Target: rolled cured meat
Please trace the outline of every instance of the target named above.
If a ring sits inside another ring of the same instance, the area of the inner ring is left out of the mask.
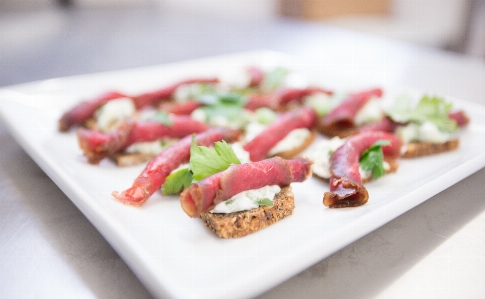
[[[352,94],[349,96],[339,105],[329,113],[320,121],[319,126],[320,129],[324,134],[332,136],[346,137],[358,132],[355,127],[355,117],[361,108],[373,97],[381,97],[383,92],[381,88],[376,88],[370,90]]]
[[[305,97],[313,94],[318,93],[332,94],[332,92],[328,90],[320,88],[315,87],[301,88],[287,88],[280,90],[267,94],[255,94],[250,96],[247,103],[246,102],[245,108],[250,110],[254,110],[265,107],[275,110],[285,110],[284,107],[292,102],[301,102]]]
[[[108,157],[120,151],[137,142],[141,142],[154,141],[165,137],[170,138],[182,138],[190,134],[203,132],[208,129],[207,125],[197,121],[187,116],[178,116],[172,115],[170,118],[171,125],[166,125],[159,122],[150,121],[140,122],[126,122],[114,131],[109,133],[105,133],[94,130],[90,130],[82,128],[78,129],[77,135],[79,145],[85,155],[88,159],[89,163],[96,164],[106,157]]]
[[[359,161],[363,152],[374,144],[377,140],[388,140],[391,144],[387,146],[382,146],[384,157],[390,159],[395,159],[399,157],[402,143],[398,137],[389,133],[380,131],[368,131],[348,138],[345,143],[334,152],[331,157],[331,165],[330,192],[324,192],[323,204],[331,208],[352,207],[359,206],[365,204],[368,200],[369,195],[363,184],[359,169]]]
[[[190,156],[190,149],[192,136],[187,136],[171,146],[167,148],[157,156],[149,162],[142,172],[134,181],[131,187],[126,190],[121,192],[113,191],[112,195],[121,202],[130,205],[139,206],[143,204],[154,192],[160,188],[165,181],[166,177],[174,170],[182,164],[189,162]],[[226,128],[214,128],[206,131],[195,136],[196,145],[211,146],[214,142],[223,140],[231,142],[237,139],[239,135],[239,131]]]
[[[273,185],[286,186],[294,182],[301,182],[305,180],[310,176],[312,162],[305,159],[300,159],[286,160],[279,157],[275,157],[251,163],[231,165],[227,170],[217,173],[191,185],[181,193],[180,198],[182,209],[191,217],[198,217],[201,213],[209,211],[216,205],[221,202],[229,199],[233,196],[243,191],[257,189],[266,186]]]
[[[316,122],[316,115],[313,109],[309,107],[302,107],[284,114],[248,143],[244,145],[244,149],[249,152],[251,161],[258,161],[266,158],[270,150],[292,130],[300,128],[306,128],[310,129],[313,128]]]
[[[59,131],[67,131],[72,127],[83,123],[94,115],[96,110],[109,101],[125,97],[128,97],[132,99],[137,109],[142,108],[146,106],[153,105],[160,101],[169,99],[178,87],[185,84],[202,83],[217,83],[220,81],[216,78],[198,78],[194,79],[190,79],[181,81],[154,91],[141,94],[140,95],[130,96],[114,91],[107,92],[87,101],[81,102],[63,114],[59,121]]]

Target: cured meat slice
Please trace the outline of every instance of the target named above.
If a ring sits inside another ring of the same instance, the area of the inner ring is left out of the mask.
[[[313,94],[318,93],[332,94],[332,92],[328,90],[320,88],[314,87],[307,88],[300,89],[296,88],[288,88],[276,91],[272,93],[268,94],[255,94],[250,96],[247,103],[246,102],[245,108],[250,110],[254,110],[265,107],[275,110],[284,110],[283,108],[287,105],[292,102],[298,102],[302,101],[305,97]]]
[[[106,103],[111,100],[126,97],[126,95],[120,93],[115,91],[111,91],[102,94],[97,97],[90,100],[82,102],[77,105],[70,110],[64,113],[59,120],[59,130],[64,132],[69,130],[73,126],[80,124],[84,122],[94,115],[95,111],[102,105]]]
[[[303,107],[298,109],[285,113],[252,140],[244,145],[244,149],[249,152],[251,161],[258,161],[264,159],[272,148],[290,132],[295,129],[302,128],[307,128],[311,129],[315,125],[317,116],[312,108],[308,107]]]
[[[469,123],[469,119],[466,114],[463,110],[457,110],[459,111],[454,111],[449,113],[448,115],[450,119],[452,119],[456,122],[459,127],[463,127],[467,125]]]
[[[380,131],[392,133],[400,126],[400,124],[394,121],[389,117],[385,117],[380,120],[380,121],[371,124],[365,125],[358,129],[359,132],[372,131]]]
[[[168,100],[176,90],[179,87],[183,85],[190,84],[199,83],[204,84],[217,83],[220,81],[216,78],[197,78],[191,79],[184,80],[163,88],[150,92],[131,97],[135,101],[135,106],[139,109],[148,106],[152,106],[163,100]]]
[[[188,162],[190,158],[190,149],[192,136],[187,136],[171,146],[167,148],[161,153],[149,162],[143,171],[134,181],[131,187],[126,190],[121,192],[113,191],[112,195],[121,202],[129,205],[140,206],[157,190],[162,186],[166,178],[171,172],[182,164]],[[239,135],[239,131],[226,128],[213,128],[195,136],[196,145],[211,146],[214,142],[223,140],[231,142],[237,139]]]
[[[251,66],[246,69],[246,71],[250,78],[249,82],[248,87],[256,87],[260,86],[260,85],[264,79],[265,74],[264,74],[263,70],[255,66]]]
[[[199,78],[193,79],[184,80],[179,82],[152,92],[145,93],[134,96],[130,96],[114,91],[106,92],[90,100],[82,102],[63,114],[59,121],[59,131],[67,131],[72,127],[83,123],[94,115],[95,111],[101,106],[109,101],[125,97],[128,97],[132,99],[137,109],[150,105],[154,105],[160,101],[169,99],[178,87],[185,84],[202,83],[217,83],[220,81],[216,78]]]
[[[325,134],[332,136],[346,137],[356,133],[354,120],[358,112],[372,97],[382,97],[382,89],[377,88],[353,94],[346,98],[343,102],[324,117],[319,124],[321,131]]]
[[[190,100],[190,101],[180,103],[174,102],[166,102],[160,105],[160,110],[161,110],[168,113],[179,115],[190,115],[193,111],[202,106],[202,104],[194,100]]]
[[[106,157],[110,156],[137,142],[154,141],[164,137],[173,138],[181,138],[193,133],[199,133],[207,130],[207,126],[203,123],[194,120],[188,116],[170,116],[171,125],[167,125],[157,122],[148,121],[144,122],[126,122],[113,132],[108,133],[104,133],[94,130],[90,130],[82,128],[78,129],[77,135],[79,145],[88,159],[89,163],[96,164]]]
[[[382,146],[384,157],[390,159],[396,159],[400,154],[400,149],[402,144],[399,138],[387,132],[373,131],[368,131],[348,138],[345,143],[334,152],[331,157],[331,167],[330,192],[324,192],[323,204],[331,208],[352,207],[363,205],[368,201],[368,193],[366,189],[363,185],[361,176],[359,172],[359,160],[363,152],[374,144],[377,140],[388,140],[391,144],[388,146]]]
[[[231,165],[227,170],[217,173],[191,185],[181,193],[180,198],[182,209],[191,217],[198,217],[201,213],[209,211],[216,205],[221,202],[229,199],[233,196],[243,191],[257,189],[266,186],[273,185],[286,186],[293,182],[301,182],[307,179],[311,173],[311,162],[305,159],[285,160],[279,157],[275,157],[257,162],[242,164]]]

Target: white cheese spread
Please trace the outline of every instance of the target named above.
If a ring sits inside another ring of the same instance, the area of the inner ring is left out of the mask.
[[[434,143],[442,143],[448,141],[452,139],[453,135],[449,133],[440,131],[436,125],[431,122],[427,121],[419,125],[415,123],[410,123],[405,126],[399,127],[396,131],[396,135],[400,137],[405,144],[414,141],[420,141]]]
[[[330,168],[330,160],[331,154],[344,144],[345,140],[338,137],[334,137],[328,140],[323,140],[319,142],[315,149],[309,157],[312,161],[313,159],[314,163],[312,166],[312,171],[318,176],[322,178],[329,179],[331,175]]]
[[[440,131],[436,125],[431,122],[427,121],[422,124],[421,125],[419,129],[419,139],[422,141],[427,141],[433,143],[443,143],[449,140],[451,135],[451,134],[444,132]]]
[[[270,185],[272,186],[267,186],[257,189],[252,190],[244,191],[236,195],[231,198],[216,205],[214,209],[209,212],[214,213],[230,213],[254,209],[259,207],[258,202],[263,199],[266,198],[272,201],[274,200],[275,195],[281,191],[281,188],[277,185]]]
[[[304,101],[305,105],[312,107],[317,113],[321,117],[329,113],[336,105],[335,101],[333,101],[331,96],[325,93],[319,92],[318,92],[304,98]]]
[[[173,94],[173,97],[176,102],[186,102],[186,101],[195,99],[196,96],[201,94],[203,91],[203,84],[199,83],[195,83],[191,84],[183,84],[177,87]]]
[[[251,162],[250,157],[250,153],[245,150],[240,142],[234,142],[236,143],[232,143],[231,146],[234,152],[239,160],[242,164]]]
[[[195,120],[209,124],[210,126],[221,127],[226,127],[239,130],[245,127],[254,116],[254,113],[246,109],[242,109],[240,115],[236,118],[232,120],[223,115],[217,115],[212,117],[208,117],[205,112],[202,108],[198,108],[191,113],[191,117]]]
[[[383,109],[382,109],[380,101],[376,98],[371,98],[358,112],[355,117],[354,121],[357,126],[360,126],[369,123],[375,122],[379,120],[384,116]]]
[[[311,133],[310,129],[304,128],[300,128],[291,131],[281,140],[269,151],[269,156],[273,156],[279,153],[291,150],[299,147],[310,137]]]
[[[229,71],[225,72],[220,75],[221,81],[226,83],[226,84],[235,88],[244,88],[248,87],[251,82],[251,77],[249,73],[247,72],[238,70],[238,71],[233,72]]]
[[[168,144],[160,140],[156,140],[158,141],[146,142],[138,142],[133,144],[129,146],[126,150],[127,153],[136,153],[149,154],[154,156],[159,154],[161,152],[166,148]]]
[[[131,98],[122,98],[118,99],[109,101],[98,109],[96,112],[97,123],[99,130],[103,132],[107,132],[111,131],[116,128],[120,121],[124,120],[132,116],[136,113],[136,108]]]

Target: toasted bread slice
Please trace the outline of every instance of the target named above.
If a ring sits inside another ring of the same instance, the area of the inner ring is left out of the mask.
[[[335,126],[329,127],[319,126],[318,130],[323,134],[328,137],[332,137],[337,136],[341,138],[345,138],[354,135],[358,133],[358,127],[341,127]]]
[[[386,174],[388,174],[396,172],[399,166],[397,159],[386,159],[385,161],[390,165],[390,169],[388,170],[386,170]],[[372,176],[371,176],[368,178],[363,179],[363,183],[365,183],[369,182],[373,180]]]
[[[401,156],[404,158],[414,158],[423,156],[436,154],[450,151],[455,150],[459,147],[459,139],[455,139],[442,143],[417,142],[412,142],[407,145],[406,152]]]
[[[276,156],[278,156],[285,159],[290,159],[295,157],[306,149],[315,139],[318,133],[314,130],[312,130],[310,135],[305,139],[303,143],[299,146],[290,150],[284,151],[276,154]]]
[[[281,187],[281,191],[274,197],[274,205],[271,207],[263,206],[253,210],[236,212],[227,214],[213,214],[208,212],[202,213],[200,217],[204,222],[208,228],[212,230],[219,238],[239,238],[260,230],[292,214],[294,209],[294,195],[290,186]]]
[[[124,167],[131,166],[147,162],[151,160],[154,156],[150,154],[138,153],[118,153],[111,157],[111,158],[118,166],[119,167]]]

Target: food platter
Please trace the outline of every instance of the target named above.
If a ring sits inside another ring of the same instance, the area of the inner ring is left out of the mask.
[[[143,207],[136,208],[120,204],[110,196],[112,190],[124,190],[143,169],[143,165],[124,168],[118,168],[109,161],[102,161],[100,165],[88,165],[77,144],[75,132],[58,133],[57,121],[64,111],[76,103],[95,94],[114,89],[129,93],[138,93],[188,77],[201,76],[229,76],[247,65],[284,66],[296,70],[312,82],[328,88],[350,90],[369,86],[369,82],[357,82],[334,76],[333,70],[275,52],[259,51],[220,56],[136,69],[53,79],[0,88],[0,115],[17,141],[101,233],[154,295],[159,297],[190,298],[243,298],[257,295],[280,283],[386,223],[485,166],[485,153],[481,150],[485,137],[485,107],[456,99],[447,98],[468,113],[472,122],[461,134],[461,147],[455,152],[411,160],[401,160],[399,171],[367,184],[370,196],[369,202],[362,207],[350,209],[328,209],[322,205],[323,192],[328,191],[328,184],[315,178],[293,185],[296,207],[293,215],[257,233],[240,239],[226,240],[217,238],[197,219],[191,219],[182,211],[177,197],[154,194]],[[433,91],[417,91],[408,87],[381,86],[388,96],[401,93],[420,94]]]

